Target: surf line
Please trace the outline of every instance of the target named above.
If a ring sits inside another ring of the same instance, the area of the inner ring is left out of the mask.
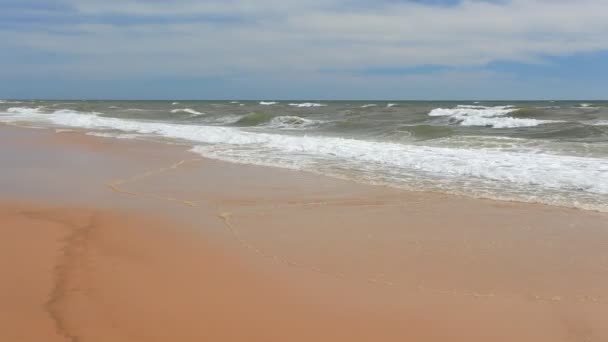
[[[237,216],[231,212],[219,210],[218,216],[222,221],[224,227],[229,234],[242,248],[249,250],[263,258],[272,260],[274,263],[317,273],[322,275],[344,280],[348,278],[346,274],[326,271],[319,267],[296,262],[266,252],[257,247],[244,237],[230,219]],[[177,170],[187,164],[203,161],[202,157],[182,160],[165,167],[144,172],[125,179],[108,182],[107,186],[115,193],[137,197],[169,201],[192,207],[200,207],[198,203],[194,201],[181,199],[175,197],[139,192],[125,189],[124,186],[151,177],[163,174],[173,170]],[[545,302],[566,302],[567,298],[561,296],[517,295],[500,295],[492,293],[482,293],[453,290],[438,290],[419,285],[414,288],[421,292],[439,295],[446,295],[466,297],[477,299],[506,298],[510,299],[527,298],[532,301]],[[350,204],[358,205],[353,199],[338,201],[317,201],[290,203],[282,205],[272,205],[266,208],[257,208],[253,213],[261,214],[265,211],[293,207],[322,207],[331,205]],[[398,286],[393,282],[383,279],[383,275],[368,277],[363,277],[365,282],[373,284],[388,286]],[[576,301],[597,304],[608,304],[608,298],[585,296],[576,296]],[[394,204],[361,202],[361,206],[368,207],[402,206],[406,203]]]
[[[169,166],[154,170],[147,171],[143,173],[136,175],[126,179],[113,181],[108,183],[107,186],[114,192],[125,195],[129,195],[139,197],[144,197],[180,203],[192,207],[197,206],[195,202],[187,200],[179,199],[174,197],[160,196],[159,195],[126,190],[121,186],[132,183],[173,170],[175,170],[186,164],[200,161],[203,159],[197,158],[194,159],[182,160]]]

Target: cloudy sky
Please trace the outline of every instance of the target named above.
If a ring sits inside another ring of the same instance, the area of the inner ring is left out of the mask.
[[[0,98],[235,99],[596,99],[608,99],[608,0],[229,0],[0,0]]]

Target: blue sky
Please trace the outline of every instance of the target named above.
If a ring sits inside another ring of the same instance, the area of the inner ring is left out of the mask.
[[[608,0],[467,0],[307,0],[174,0],[0,0],[0,98],[155,99],[582,99],[608,99]]]

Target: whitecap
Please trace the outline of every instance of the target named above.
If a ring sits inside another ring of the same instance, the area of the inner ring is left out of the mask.
[[[271,119],[265,127],[281,129],[302,129],[320,125],[324,121],[317,120],[313,120],[304,118],[297,116],[278,116]]]
[[[428,115],[434,117],[447,117],[462,126],[483,126],[495,128],[505,128],[528,127],[532,127],[544,124],[553,123],[559,121],[530,119],[507,117],[504,116],[517,110],[514,106],[509,105],[505,106],[497,106],[491,107],[472,105],[458,105],[457,107],[448,109],[444,108],[437,108],[432,110]]]
[[[273,133],[254,132],[233,127],[204,126],[140,121],[127,119],[111,118],[65,110],[43,115],[34,109],[27,111],[22,109],[0,116],[0,121],[18,120],[56,126],[90,129],[98,131],[109,130],[124,133],[187,140],[204,145],[192,149],[196,152],[209,157],[245,163],[263,164],[309,170],[319,170],[319,161],[324,161],[323,165],[340,165],[340,169],[361,170],[372,182],[383,175],[407,185],[425,184],[447,191],[457,190],[468,191],[479,189],[503,198],[511,195],[521,200],[540,201],[546,203],[562,203],[585,208],[585,200],[600,198],[595,203],[601,202],[608,194],[608,160],[600,158],[512,151],[427,146],[334,137],[285,135]],[[544,193],[553,194],[547,197]]]
[[[12,107],[7,109],[8,114],[9,113],[22,114],[37,114],[41,112],[42,107],[30,108],[32,107]]]
[[[395,103],[388,103],[386,107],[389,108],[397,106],[397,104]]]
[[[561,121],[549,120],[542,120],[522,118],[502,117],[465,117],[460,123],[461,126],[483,126],[495,128],[508,128],[529,127],[533,127],[545,124],[560,122]]]
[[[264,105],[268,106],[278,104],[278,102],[270,101],[263,101],[259,102],[260,105]]]
[[[188,108],[185,108],[181,109],[177,109],[171,110],[171,113],[175,114],[178,113],[187,113],[193,115],[191,116],[196,116],[205,115],[205,113],[202,113],[197,111],[193,109]]]
[[[377,104],[368,104],[361,106],[361,108],[364,108],[377,107]]]
[[[608,120],[597,120],[593,121],[583,122],[586,124],[594,126],[608,126]]]
[[[322,107],[326,107],[327,105],[319,103],[290,103],[289,106],[301,108],[309,108]]]

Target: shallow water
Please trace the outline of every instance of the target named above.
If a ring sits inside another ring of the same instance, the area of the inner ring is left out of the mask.
[[[0,102],[0,121],[12,123],[18,122],[41,126],[81,128],[99,134],[131,139],[140,137],[185,142],[192,145],[194,151],[207,157],[235,162],[282,167],[305,170],[368,183],[382,184],[409,189],[463,194],[478,197],[534,202],[597,210],[608,211],[608,102],[539,101],[535,102],[366,102],[348,101],[326,102],[294,101],[128,101],[7,101]]]

